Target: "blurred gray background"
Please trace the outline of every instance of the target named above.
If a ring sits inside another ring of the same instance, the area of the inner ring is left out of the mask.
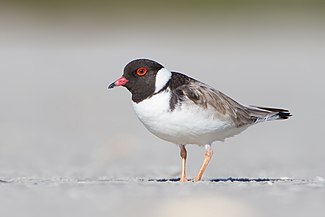
[[[325,103],[324,97],[325,47],[325,1],[302,0],[266,1],[132,1],[117,2],[96,0],[92,1],[61,0],[41,2],[35,0],[0,2],[0,179],[15,179],[24,177],[94,179],[101,177],[116,179],[123,178],[163,178],[180,177],[181,165],[178,147],[156,138],[147,131],[138,120],[132,108],[129,92],[123,88],[108,91],[107,86],[122,74],[124,66],[135,58],[148,58],[156,60],[169,69],[184,73],[211,85],[244,104],[288,108],[294,116],[287,121],[275,121],[254,126],[236,137],[228,139],[225,143],[215,143],[213,147],[215,154],[203,178],[242,177],[255,177],[312,179],[325,176],[323,128]],[[191,178],[196,175],[204,156],[204,148],[188,146],[188,174]],[[1,193],[13,197],[23,194],[28,199],[29,192],[22,193],[10,188]],[[107,212],[89,206],[89,212],[98,216]],[[38,188],[39,202],[48,197]],[[203,186],[198,192],[212,198]],[[293,207],[305,201],[288,200]],[[59,200],[61,194],[55,191],[58,201],[70,201],[69,197]],[[141,186],[135,185],[136,189],[133,196],[142,191]],[[324,202],[324,196],[309,196]],[[81,216],[71,208],[70,216]],[[122,207],[117,198],[113,207]],[[230,198],[236,197],[233,193],[223,192]],[[117,188],[110,186],[117,195],[121,193]],[[167,204],[166,215],[172,210]],[[36,216],[32,209],[27,209],[31,215]],[[317,212],[320,208],[308,207]],[[96,191],[88,190],[96,197]],[[167,188],[166,193],[175,191]],[[147,200],[152,201],[149,192]]]

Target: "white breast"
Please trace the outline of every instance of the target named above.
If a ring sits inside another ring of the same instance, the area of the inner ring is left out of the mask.
[[[226,138],[237,134],[247,128],[236,128],[230,123],[225,120],[220,120],[215,117],[213,109],[209,108],[206,109],[196,105],[192,102],[183,102],[181,106],[172,111],[170,109],[169,103],[171,94],[168,90],[160,93],[138,103],[133,103],[134,109],[138,117],[148,130],[160,138],[176,144],[196,144],[200,145],[211,144],[212,142],[217,140],[222,141]]]

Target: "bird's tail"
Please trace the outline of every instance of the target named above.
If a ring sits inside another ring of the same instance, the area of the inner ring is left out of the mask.
[[[279,120],[287,119],[291,116],[292,116],[289,111],[285,109],[271,108],[255,106],[250,106],[249,109],[251,116],[252,117],[256,118],[255,124],[256,123],[262,122],[266,121]]]

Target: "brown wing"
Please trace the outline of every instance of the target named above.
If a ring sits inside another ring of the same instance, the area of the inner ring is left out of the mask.
[[[252,106],[248,107],[241,104],[237,102],[221,92],[212,88],[205,84],[201,82],[180,73],[173,72],[173,77],[172,82],[170,82],[169,86],[172,91],[172,96],[170,102],[170,106],[171,110],[175,109],[176,105],[181,104],[186,98],[190,100],[194,103],[205,108],[211,107],[215,110],[215,114],[218,119],[227,120],[232,121],[235,126],[239,127],[269,120],[286,119],[291,116],[288,110],[282,109],[269,108]]]
[[[189,99],[198,105],[204,108],[208,108],[208,106],[212,107],[216,112],[216,116],[220,119],[230,119],[234,125],[238,127],[254,123],[256,120],[256,118],[251,116],[248,108],[238,103],[232,99],[221,92],[212,88],[208,86],[203,83],[196,81],[197,82],[192,82],[186,85],[179,86],[175,91],[178,95],[182,95],[184,97]]]

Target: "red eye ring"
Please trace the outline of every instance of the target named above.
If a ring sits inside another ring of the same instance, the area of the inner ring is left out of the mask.
[[[138,68],[136,72],[137,75],[139,76],[143,76],[147,73],[147,69],[145,68]]]

